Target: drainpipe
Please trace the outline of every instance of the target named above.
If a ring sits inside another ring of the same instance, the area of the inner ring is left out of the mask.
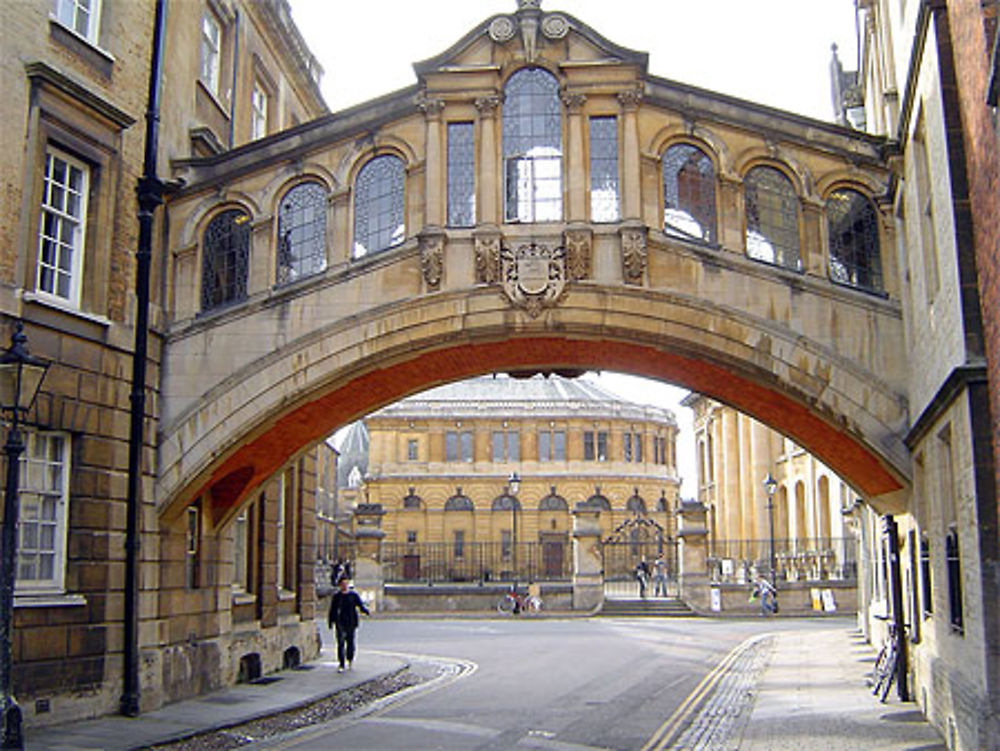
[[[886,515],[884,522],[884,531],[887,537],[889,561],[890,594],[892,602],[892,616],[895,629],[897,660],[897,678],[896,682],[898,696],[901,701],[909,701],[907,639],[905,630],[899,537],[897,523],[892,515]]]
[[[240,14],[238,9],[234,11],[234,21],[232,71],[230,97],[229,127],[228,140],[228,148],[232,151],[235,141],[235,122],[238,76],[240,33]]]
[[[161,79],[167,0],[156,0],[155,15],[147,108],[143,175],[137,184],[139,237],[136,255],[136,302],[135,339],[132,374],[127,496],[126,559],[124,601],[124,680],[120,706],[120,713],[133,718],[140,713],[138,626],[138,571],[140,543],[140,517],[146,369],[147,361],[151,252],[155,209],[162,203],[164,186],[157,176],[157,148],[161,91]]]

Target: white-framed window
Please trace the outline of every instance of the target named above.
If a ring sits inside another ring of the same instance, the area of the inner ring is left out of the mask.
[[[92,44],[96,45],[98,40],[101,0],[54,0],[54,15],[59,22]]]
[[[63,592],[65,579],[70,449],[69,434],[25,431],[25,450],[20,461],[19,494],[18,555],[16,590],[17,594],[47,594]]]
[[[203,13],[202,24],[200,70],[200,80],[214,95],[219,96],[221,48],[221,24],[214,14],[207,10]]]
[[[265,137],[268,132],[268,94],[259,81],[255,80],[253,86],[251,97],[251,140],[256,140]]]
[[[87,202],[90,173],[85,164],[52,147],[46,150],[43,192],[41,204],[36,284],[38,291],[55,296],[78,306],[80,298],[86,226]]]

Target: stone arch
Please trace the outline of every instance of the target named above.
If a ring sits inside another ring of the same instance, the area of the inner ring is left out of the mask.
[[[520,500],[508,493],[504,493],[494,499],[491,505],[491,511],[510,511],[514,510],[519,511],[523,510]]]
[[[474,502],[467,496],[462,493],[461,487],[458,487],[455,494],[448,498],[444,505],[444,511],[464,511],[471,512],[475,510]]]
[[[555,486],[551,486],[549,493],[540,500],[538,507],[538,511],[569,511],[568,502],[561,496],[557,494]]]
[[[782,149],[771,149],[761,146],[753,146],[739,153],[734,160],[734,173],[739,176],[740,181],[744,180],[748,172],[755,167],[766,166],[776,169],[787,177],[791,182],[801,203],[814,196],[814,182],[810,173],[793,158]]]
[[[246,321],[221,322],[215,331],[198,329],[172,342],[170,354],[191,371],[167,368],[157,496],[164,514],[176,513],[186,502],[206,492],[212,496],[213,512],[218,518],[274,472],[292,454],[329,434],[333,429],[430,385],[495,371],[551,368],[620,370],[689,387],[746,412],[796,440],[883,509],[899,508],[909,472],[908,454],[901,440],[906,421],[906,399],[870,370],[786,328],[704,300],[634,288],[589,286],[575,288],[560,305],[535,320],[521,316],[493,288],[483,287],[389,302],[317,325],[297,339],[261,348],[262,354],[238,351],[213,383],[205,372],[213,356],[207,340],[244,329]],[[517,326],[502,323],[517,316]]]
[[[200,201],[188,215],[182,229],[178,247],[185,247],[195,245],[199,246],[199,259],[200,257],[200,246],[205,228],[214,217],[226,210],[236,208],[245,211],[251,218],[252,223],[256,221],[261,217],[260,206],[247,195],[233,191],[223,198],[215,194],[207,197]]]
[[[276,216],[281,202],[289,191],[303,183],[314,182],[321,184],[327,192],[328,198],[336,192],[337,184],[330,172],[319,165],[310,165],[310,169],[299,171],[292,175],[284,174],[278,174],[261,192],[265,198],[261,202],[269,207],[271,216]]]
[[[688,143],[701,149],[711,158],[716,169],[717,178],[732,176],[732,160],[728,146],[724,140],[708,128],[698,125],[682,123],[667,126],[658,131],[649,141],[646,152],[652,159],[659,160],[670,146],[680,143]]]

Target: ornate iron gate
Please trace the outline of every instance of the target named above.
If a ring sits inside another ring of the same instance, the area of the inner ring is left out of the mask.
[[[602,549],[605,597],[609,599],[629,599],[639,597],[641,589],[637,574],[642,561],[646,562],[649,573],[646,584],[646,596],[678,596],[678,555],[677,540],[667,534],[663,527],[653,520],[639,514],[618,526],[609,536],[602,540]]]

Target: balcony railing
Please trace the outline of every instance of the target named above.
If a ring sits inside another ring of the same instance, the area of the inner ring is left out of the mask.
[[[775,578],[781,581],[828,581],[832,580],[853,581],[857,577],[856,542],[853,538],[827,538],[815,540],[774,539]],[[710,545],[710,554],[708,560],[709,577],[713,583],[746,583],[751,581],[756,574],[767,575],[770,570],[771,543],[768,539],[713,541]]]

